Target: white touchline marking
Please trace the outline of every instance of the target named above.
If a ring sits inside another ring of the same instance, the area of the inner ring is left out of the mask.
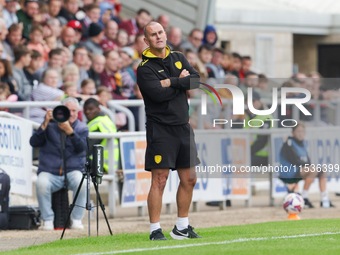
[[[126,250],[122,250],[106,252],[90,253],[84,253],[74,254],[77,255],[97,255],[116,254],[134,252],[150,251],[157,250],[170,249],[179,248],[183,248],[199,246],[215,245],[226,244],[242,242],[257,241],[268,240],[283,239],[294,238],[309,237],[314,236],[333,235],[340,234],[340,232],[327,232],[325,233],[307,234],[297,235],[287,236],[275,237],[271,237],[249,238],[243,238],[227,241],[229,240],[219,242],[199,243],[182,245],[166,246],[160,246],[149,248],[132,249]]]

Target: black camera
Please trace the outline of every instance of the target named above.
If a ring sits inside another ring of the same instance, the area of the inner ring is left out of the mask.
[[[53,111],[53,117],[56,122],[62,123],[67,121],[70,117],[70,112],[68,108],[67,107],[63,105],[58,105],[60,106],[55,107]]]
[[[93,145],[93,150],[92,168],[91,175],[94,177],[96,177],[96,183],[101,184],[103,175],[103,173],[104,153],[104,149],[102,145]]]

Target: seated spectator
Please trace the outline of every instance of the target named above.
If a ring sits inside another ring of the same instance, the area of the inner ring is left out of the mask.
[[[88,52],[88,57],[86,61],[86,64],[84,65],[84,69],[88,72],[90,69],[92,65],[92,61],[94,54],[92,52]]]
[[[41,66],[43,66],[44,62],[49,60],[48,54],[50,51],[50,50],[43,39],[43,27],[39,25],[33,25],[32,27],[29,35],[30,41],[27,45],[27,47],[31,50],[35,50],[41,53],[42,57]]]
[[[122,60],[122,70],[126,70],[129,74],[133,80],[135,83],[136,81],[136,76],[135,72],[132,67],[134,52],[134,51],[132,48],[128,47],[123,47],[120,51],[120,56]]]
[[[9,87],[11,95],[12,94],[17,94],[18,90],[18,86],[14,79],[13,80],[12,66],[10,62],[8,60],[4,59],[0,59],[0,79],[2,83],[6,83]]]
[[[241,79],[241,83],[242,83],[242,79],[245,78],[245,74],[249,72],[250,72],[251,64],[252,64],[251,57],[249,56],[245,56],[243,57],[242,58],[242,66],[239,72],[239,78]]]
[[[4,42],[3,40],[4,53],[8,56],[10,57],[9,61],[14,61],[14,54],[13,49],[20,44],[21,44],[22,38],[22,26],[21,26],[18,24],[14,23],[9,27],[8,32],[7,38]]]
[[[28,99],[32,91],[32,87],[27,79],[23,70],[24,67],[28,67],[30,64],[32,51],[27,48],[28,47],[23,45],[19,45],[14,48],[14,57],[15,63],[13,67],[13,77],[16,82],[18,86],[18,96],[20,101],[24,101]]]
[[[86,101],[84,105],[84,112],[88,122],[87,126],[88,126],[90,132],[112,133],[116,133],[117,129],[115,125],[108,116],[101,114],[100,111],[99,102],[92,98]],[[108,169],[108,159],[113,156],[115,162],[114,169],[118,169],[119,154],[118,141],[116,138],[114,141],[115,150],[114,148],[114,155],[109,155],[108,149],[104,149],[104,169],[107,173]],[[99,144],[106,147],[107,139],[91,139],[89,143],[89,147],[90,149],[89,153],[92,154],[92,148],[94,144]]]
[[[38,12],[39,13],[33,16],[32,24],[38,24],[43,25],[45,22],[45,25],[48,17],[48,7],[46,3],[39,1],[38,2],[39,7]]]
[[[105,25],[104,29],[103,29],[105,37],[104,38],[100,44],[101,48],[102,46],[103,51],[114,49],[114,50],[118,50],[118,47],[116,42],[118,31],[118,24],[113,20],[109,20]]]
[[[75,47],[74,45],[76,41],[76,33],[74,29],[66,26],[66,27],[63,28],[61,34],[61,39],[63,46],[67,48],[72,52],[74,51]]]
[[[80,102],[81,101],[81,97],[79,101],[78,97],[80,96],[80,95],[77,90],[77,86],[76,83],[69,81],[68,81],[63,84],[64,97],[63,95],[62,100],[65,98],[70,97],[78,98],[76,99]]]
[[[129,37],[129,43],[133,43],[137,34],[142,34],[144,33],[143,29],[148,23],[152,21],[152,18],[150,12],[145,9],[139,9],[136,14],[134,18],[127,21],[122,22],[118,23],[119,29],[124,29],[127,33]]]
[[[96,90],[94,81],[91,79],[86,79],[82,81],[81,86],[81,94],[84,95],[94,95],[94,94]]]
[[[61,36],[61,32],[62,28],[59,20],[55,18],[51,18],[49,19],[48,19],[47,23],[50,27],[52,32],[52,35],[50,36],[54,36],[56,38],[57,42],[57,47],[62,47],[62,42],[60,36]],[[59,0],[54,0],[51,2],[62,2]]]
[[[123,95],[124,89],[123,84],[122,77],[119,71],[120,65],[120,59],[119,55],[116,51],[113,50],[104,52],[104,57],[105,55],[106,61],[104,70],[100,75],[101,81],[103,86],[107,87],[109,92],[111,93],[113,99],[125,99],[127,98]]]
[[[197,71],[197,56],[195,52],[190,49],[186,49],[188,50],[185,50],[184,54],[188,61],[190,65],[194,67]]]
[[[145,49],[149,47],[148,46],[145,42],[144,39],[144,34],[139,34],[137,35],[136,36],[135,41],[132,47],[135,51],[135,53],[134,60],[139,59],[141,60],[142,58],[142,54]]]
[[[54,217],[54,213],[51,207],[51,203],[52,193],[64,187],[65,181],[65,177],[61,170],[62,163],[60,139],[61,130],[65,132],[65,153],[67,156],[66,165],[68,189],[73,191],[73,196],[75,196],[83,175],[86,158],[86,139],[89,133],[88,129],[85,124],[78,120],[77,121],[79,102],[73,98],[65,98],[62,102],[70,111],[70,117],[68,121],[63,123],[50,122],[53,118],[52,113],[52,109],[47,110],[43,123],[30,139],[30,145],[35,148],[39,147],[39,157],[38,176],[36,184],[36,192],[38,199],[41,216],[44,222],[43,230],[54,230],[53,221]],[[81,221],[84,215],[86,192],[85,185],[83,185],[78,193],[77,206],[73,209],[71,217],[71,229],[85,229]]]
[[[242,57],[237,53],[232,53],[232,65],[233,67],[232,74],[238,77],[239,79],[240,77],[240,75],[239,74],[242,67]]]
[[[37,75],[39,80],[41,80],[43,72],[48,68],[52,68],[57,69],[60,75],[63,58],[62,53],[63,50],[59,48],[56,49],[52,50],[48,53],[49,58],[48,62],[45,62],[43,66],[36,71],[36,75]],[[58,83],[58,87],[59,87],[63,84],[62,83],[60,80]]]
[[[63,6],[60,11],[58,15],[59,16],[60,16],[67,20],[67,22],[72,20],[76,20],[75,14],[78,12],[79,6],[79,1],[77,0],[64,0]]]
[[[96,94],[99,98],[99,100],[98,100],[102,106],[106,107],[107,109],[108,107],[107,102],[111,100],[112,100],[112,98],[111,94],[108,90],[107,87],[103,86],[101,86],[96,89]]]
[[[126,47],[128,45],[129,41],[127,32],[123,29],[119,29],[117,35],[117,47],[119,51],[122,47]]]
[[[36,71],[40,68],[41,64],[41,61],[42,57],[41,53],[35,50],[32,50],[31,60],[30,65],[24,68],[24,71],[26,78],[29,82],[33,89],[37,87],[39,83],[40,78],[39,75],[36,74]]]
[[[57,38],[54,36],[53,35],[46,37],[45,40],[47,47],[51,50],[58,48]]]
[[[39,14],[39,7],[38,0],[25,0],[23,8],[17,11],[18,22],[23,24],[23,29],[22,34],[23,38],[24,38],[28,40],[29,38],[30,29],[32,25],[33,18],[34,16]]]
[[[164,29],[164,31],[168,32],[168,30],[170,26],[170,19],[168,15],[164,14],[160,15],[157,19],[156,22],[160,23]]]
[[[11,94],[9,87],[7,83],[0,82],[0,102],[16,102],[18,99],[17,95],[13,94]],[[8,108],[0,108],[0,111],[4,111],[8,112]]]
[[[103,54],[103,51],[100,45],[100,43],[103,39],[104,37],[104,33],[100,25],[99,25],[95,23],[91,23],[90,28],[89,26],[88,36],[89,38],[81,45],[84,45],[87,49],[89,51],[93,53],[94,54]]]
[[[100,9],[99,5],[95,4],[89,4],[83,7],[86,14],[85,18],[80,22],[82,26],[82,31],[83,31],[82,35],[82,39],[86,40],[87,39],[89,38],[89,33],[90,25],[93,23],[97,24],[99,22],[100,16]]]
[[[292,137],[288,137],[288,139],[283,145],[280,152],[280,163],[282,167],[286,167],[291,170],[287,172],[280,172],[279,177],[285,180],[297,182],[300,180],[304,180],[305,181],[303,190],[301,195],[303,196],[305,206],[309,208],[314,208],[314,207],[308,198],[308,191],[311,185],[315,178],[319,177],[319,184],[321,195],[321,207],[325,208],[334,207],[334,206],[329,200],[329,195],[326,188],[327,184],[327,177],[326,172],[320,172],[316,171],[307,165],[311,165],[311,161],[308,154],[306,142],[304,140],[306,132],[304,122],[299,122],[292,130]]]
[[[222,80],[225,76],[225,73],[223,68],[222,68],[221,64],[223,57],[223,50],[218,48],[215,48],[213,51],[213,55],[211,63],[207,63],[206,66],[208,73],[209,77],[210,77]]]
[[[203,37],[202,44],[208,44],[213,47],[216,43],[218,39],[217,36],[216,29],[211,25],[207,25],[204,31],[204,35]]]
[[[79,68],[74,63],[70,63],[63,67],[61,72],[63,84],[64,84],[67,82],[73,82],[76,84],[78,84],[79,77]],[[78,85],[77,86],[77,92],[78,90]]]
[[[263,74],[259,74],[258,77],[259,77],[258,86],[254,90],[260,94],[261,98],[272,99],[272,91],[267,89],[268,87],[268,78]]]
[[[2,18],[0,18],[0,48],[1,46],[0,58],[9,60],[10,61],[11,61],[11,57],[7,55],[5,51],[4,52],[4,47],[2,43],[6,38],[8,34],[8,29],[6,27],[6,23],[4,19]]]
[[[114,6],[111,3],[107,2],[103,1],[105,2],[101,2],[99,5],[101,11],[100,12],[100,18],[98,23],[103,29],[106,25],[108,21],[109,22],[113,17],[112,13],[113,13]]]
[[[63,67],[68,64],[72,61],[72,54],[70,50],[66,47],[62,47],[62,62],[61,66]]]
[[[176,27],[172,27],[169,32],[168,37],[167,43],[169,47],[173,50],[178,49],[182,40],[182,33],[180,28]]]
[[[190,49],[194,51],[195,52],[197,52],[199,48],[202,44],[203,37],[203,33],[201,30],[197,29],[193,29],[190,33],[187,39],[180,44],[180,47],[185,50],[188,49]]]
[[[56,18],[58,15],[62,7],[62,3],[66,1],[61,2],[63,1],[60,0],[49,0],[48,3],[48,8],[49,12],[48,13],[51,19],[52,18]]]
[[[245,76],[244,83],[241,83],[239,86],[239,87],[246,96],[248,89],[249,88],[256,88],[258,87],[259,79],[258,75],[256,73],[252,72],[249,72],[245,74]]]
[[[37,88],[33,90],[30,96],[29,101],[60,101],[63,96],[64,96],[64,92],[57,87],[58,85],[59,75],[58,71],[52,68],[47,68],[43,74],[42,79]],[[34,107],[36,108],[31,108],[30,113],[30,120],[40,123],[44,122],[44,117],[46,113],[46,108],[40,108]]]
[[[75,32],[75,36],[74,45],[78,45],[81,42],[83,34],[83,28],[81,24],[78,20],[72,20],[67,23],[67,27],[69,27],[73,28]]]
[[[78,88],[78,92],[80,92],[81,84],[82,81],[89,78],[86,69],[83,67],[85,67],[87,63],[86,62],[88,58],[88,51],[85,46],[79,46],[81,47],[77,47],[73,52],[73,63],[76,64],[79,69],[79,79],[77,83]]]
[[[203,78],[207,78],[209,77],[208,72],[206,66],[206,64],[210,63],[212,59],[212,49],[209,45],[205,44],[200,46],[198,52],[197,67],[198,69],[196,70],[200,73],[200,77]]]
[[[105,65],[105,57],[102,55],[95,55],[92,62],[92,66],[88,71],[89,79],[90,77],[93,81],[94,80],[96,87],[102,86],[101,85],[100,74],[104,71]]]
[[[6,5],[3,9],[3,17],[6,21],[7,28],[8,28],[14,23],[19,23],[18,20],[18,18],[16,14],[17,10],[16,8],[17,2],[16,0],[6,0]]]
[[[225,72],[225,73],[232,72],[233,70],[233,65],[232,63],[230,54],[226,52],[223,53],[223,58],[221,64],[222,67]]]

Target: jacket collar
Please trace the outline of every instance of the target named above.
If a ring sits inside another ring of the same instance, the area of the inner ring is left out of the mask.
[[[148,59],[151,58],[161,58],[159,57],[158,57],[152,53],[151,54],[150,48],[146,48],[148,49],[144,50],[142,56],[143,54],[143,59],[144,57]],[[168,55],[170,54],[170,49],[167,45],[166,47],[166,54],[165,58],[169,56]]]

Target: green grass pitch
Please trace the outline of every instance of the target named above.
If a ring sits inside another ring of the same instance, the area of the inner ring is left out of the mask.
[[[120,253],[129,254],[195,254],[239,254],[259,254],[263,255],[282,254],[304,254],[308,255],[317,254],[340,254],[340,219],[324,219],[320,220],[308,220],[273,222],[247,225],[220,227],[201,229],[194,229],[204,238],[192,240],[170,240],[169,231],[163,233],[170,241],[148,241],[149,233],[141,234],[122,234],[111,236],[106,236],[63,240],[37,246],[33,246],[3,253],[12,255],[17,254],[33,255],[72,254],[86,254],[99,255]]]

